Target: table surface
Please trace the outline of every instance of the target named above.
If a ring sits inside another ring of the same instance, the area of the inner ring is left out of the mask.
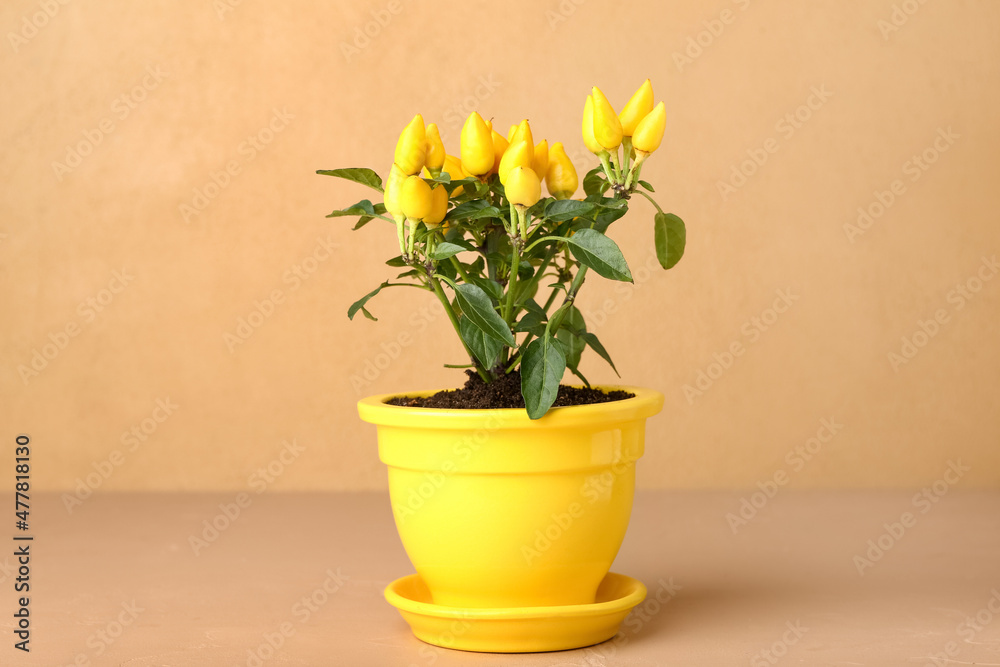
[[[896,491],[801,492],[783,489],[744,524],[732,526],[746,494],[714,492],[639,492],[627,537],[613,569],[645,581],[651,593],[611,642],[576,651],[520,655],[474,654],[435,648],[415,639],[398,613],[382,599],[387,582],[413,571],[398,540],[385,493],[220,495],[98,494],[68,511],[58,494],[32,498],[30,654],[13,649],[16,565],[12,547],[0,549],[0,611],[4,639],[0,647],[0,665],[112,665],[152,667],[167,665],[535,666],[672,665],[1000,665],[1000,493],[952,490],[940,498]],[[214,518],[222,531],[205,530]]]

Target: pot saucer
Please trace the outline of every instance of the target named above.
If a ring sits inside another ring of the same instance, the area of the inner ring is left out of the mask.
[[[609,573],[599,585],[595,603],[578,605],[499,608],[470,608],[450,607],[432,604],[430,592],[419,575],[414,574],[398,579],[387,586],[384,593],[387,601],[399,610],[417,638],[432,645],[469,651],[508,653],[554,651],[585,647],[611,639],[629,612],[645,598],[647,590],[642,582],[622,574]]]

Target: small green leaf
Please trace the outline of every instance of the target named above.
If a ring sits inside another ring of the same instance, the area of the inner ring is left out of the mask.
[[[369,320],[377,321],[377,318],[372,315],[365,307],[366,303],[380,292],[384,288],[389,286],[389,282],[383,282],[381,285],[351,305],[348,311],[348,317],[352,320],[355,315],[360,309]]]
[[[606,360],[618,376],[620,376],[612,360],[606,350],[600,342],[596,335],[592,333],[584,331],[580,335],[581,338],[605,360]]]
[[[483,199],[475,199],[460,204],[447,214],[447,220],[470,220],[487,217],[499,217],[500,213],[498,209],[490,205],[489,202]]]
[[[318,170],[316,174],[332,176],[356,182],[367,186],[383,193],[382,180],[377,173],[368,168],[344,168],[346,169],[322,170]]]
[[[674,214],[657,213],[654,219],[654,234],[656,253],[659,262],[664,269],[669,269],[676,265],[683,255],[686,243],[686,229],[682,220]]]
[[[433,252],[429,255],[430,259],[437,261],[444,260],[468,249],[467,248],[457,244],[448,242],[440,242],[435,248]]]
[[[583,180],[583,187],[586,195],[600,195],[610,187],[610,183],[604,178],[604,173],[603,168],[599,166],[593,169],[586,174]]]
[[[516,342],[508,326],[496,311],[492,300],[479,286],[472,284],[459,284],[454,286],[458,303],[465,315],[486,334],[511,347],[515,346]]]
[[[408,266],[406,262],[403,259],[401,255],[398,255],[392,258],[391,258],[384,263],[390,267],[399,268]]]
[[[542,215],[548,220],[554,222],[560,222],[589,214],[594,210],[595,206],[592,202],[581,201],[570,199],[564,200],[553,200],[546,206]]]
[[[646,181],[642,180],[638,180],[638,184],[650,192],[655,192],[655,191],[652,185]]]
[[[522,394],[524,398],[528,414],[531,419],[541,418],[553,404],[558,394],[559,385],[566,368],[566,358],[561,343],[549,334],[544,334],[543,337],[532,340],[524,350],[520,365]]]
[[[325,217],[329,218],[351,216],[374,216],[376,212],[370,200],[365,199],[351,206],[344,209],[333,211]]]
[[[468,317],[464,316],[459,319],[460,335],[481,364],[487,369],[493,368],[496,364],[504,345],[475,325]]]
[[[592,269],[605,278],[630,282],[633,280],[625,259],[616,243],[603,234],[591,229],[581,229],[567,240],[572,253],[578,261]]]
[[[564,319],[556,336],[564,345],[566,352],[566,364],[572,371],[578,367],[582,353],[586,346],[586,341],[579,335],[586,330],[586,326],[583,315],[576,306],[571,306]]]
[[[493,301],[500,302],[503,297],[503,292],[502,288],[498,282],[485,278],[472,276],[472,281],[487,293]]]

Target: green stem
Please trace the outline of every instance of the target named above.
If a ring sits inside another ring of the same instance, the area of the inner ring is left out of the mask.
[[[507,287],[508,291],[505,305],[503,311],[503,318],[509,327],[512,325],[512,320],[514,299],[514,295],[517,285],[519,263],[521,253],[519,239],[512,238],[512,244],[513,248],[510,272],[510,276]]]
[[[566,313],[572,305],[578,292],[584,281],[588,268],[586,265],[581,265],[568,291],[565,299],[563,303],[550,320],[546,327],[546,331],[558,331],[564,318]]]
[[[448,316],[466,351],[474,365],[478,374],[485,383],[489,383],[489,378],[486,372],[481,368],[477,359],[472,351],[461,336],[458,319],[450,302],[442,289],[439,281],[432,277],[429,278],[433,290],[443,305]]]
[[[470,283],[472,282],[468,274],[454,255],[449,258],[451,262],[456,269],[458,273],[462,278],[465,283]]]
[[[640,194],[649,200],[656,208],[658,212],[662,214],[664,212],[661,208],[656,202],[649,194],[645,192],[640,190],[636,190],[637,193]]]

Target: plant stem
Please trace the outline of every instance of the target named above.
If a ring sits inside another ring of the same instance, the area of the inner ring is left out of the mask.
[[[477,359],[465,341],[461,336],[458,319],[450,302],[441,287],[440,282],[436,279],[430,276],[429,280],[435,293],[443,305],[448,316],[466,351],[474,365],[478,374],[485,383],[489,383],[490,380],[486,372],[481,368]]]
[[[653,198],[647,193],[641,190],[636,190],[637,193],[643,196],[647,199],[654,205],[658,212],[662,214],[664,212],[661,208]]]
[[[550,320],[546,327],[547,332],[553,329],[557,332],[564,318],[566,313],[572,305],[578,292],[584,281],[588,268],[586,265],[581,265],[568,291],[565,299],[563,303]]]
[[[511,238],[513,248],[510,272],[510,277],[508,281],[506,303],[503,309],[503,318],[507,325],[511,327],[513,313],[514,295],[517,285],[518,271],[521,251],[519,238]]]
[[[455,267],[458,273],[462,278],[465,283],[470,283],[472,282],[468,274],[454,255],[450,259],[452,263]]]

